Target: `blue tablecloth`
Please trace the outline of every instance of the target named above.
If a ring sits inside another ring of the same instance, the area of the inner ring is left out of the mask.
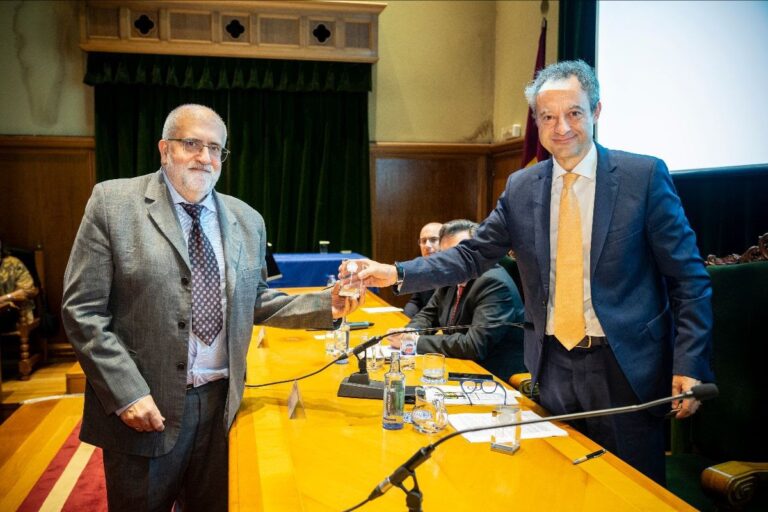
[[[341,262],[346,259],[358,259],[366,257],[356,253],[275,253],[274,257],[283,277],[269,283],[270,288],[295,287],[326,286],[329,274],[336,276]]]

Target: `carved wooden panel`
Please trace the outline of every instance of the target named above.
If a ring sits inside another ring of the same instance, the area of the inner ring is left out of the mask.
[[[41,244],[45,251],[45,269],[48,305],[50,311],[58,314],[61,308],[64,272],[72,245],[88,199],[95,182],[94,138],[85,137],[0,136],[0,225],[0,232],[9,245],[32,248]],[[52,341],[65,342],[66,338],[61,330]]]
[[[295,59],[364,62],[375,62],[378,58],[377,33],[378,16],[387,4],[374,2],[290,1],[258,1],[150,0],[144,1],[82,0],[80,18],[81,46],[84,51]]]

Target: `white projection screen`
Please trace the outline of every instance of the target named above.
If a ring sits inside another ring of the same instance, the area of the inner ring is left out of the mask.
[[[768,1],[599,1],[598,7],[596,67],[601,86],[602,111],[597,127],[597,140],[606,147],[657,156],[665,160],[671,170],[709,169],[768,163]]]

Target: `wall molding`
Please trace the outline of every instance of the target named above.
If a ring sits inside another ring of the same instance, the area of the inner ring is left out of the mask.
[[[86,136],[46,136],[24,135],[0,135],[0,148],[6,149],[13,148],[34,148],[57,149],[72,149],[76,150],[87,149],[95,149],[95,141],[94,137]]]
[[[303,60],[374,63],[378,60],[378,16],[387,5],[381,2],[283,1],[226,0],[222,1],[190,0],[80,0],[80,48],[87,52],[109,52]]]

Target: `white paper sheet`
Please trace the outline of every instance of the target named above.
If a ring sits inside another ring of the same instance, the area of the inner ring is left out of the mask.
[[[490,413],[472,414],[474,413],[466,413],[462,414],[449,414],[449,423],[457,430],[461,430],[484,426],[490,426],[495,424],[495,420]],[[524,425],[521,429],[521,439],[531,439],[562,436],[568,436],[566,431],[556,426],[550,422],[544,422],[531,425]],[[495,434],[497,442],[502,442],[505,440],[501,433],[500,429],[491,429],[483,431],[462,434],[470,442],[477,443],[484,442],[491,443],[491,436]],[[524,410],[521,415],[521,420],[525,421],[540,418],[535,412]]]
[[[367,313],[373,313],[371,314],[379,313],[400,312],[404,310],[398,307],[390,306],[386,306],[384,307],[364,307],[360,309]]]

